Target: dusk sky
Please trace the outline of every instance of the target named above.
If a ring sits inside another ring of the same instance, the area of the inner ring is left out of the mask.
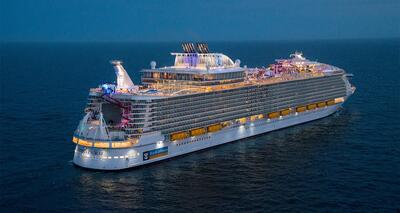
[[[217,1],[195,0],[153,0],[139,1],[117,0],[68,0],[63,1],[43,0],[1,0],[0,7],[0,41],[110,41],[114,42],[141,41],[213,41],[226,40],[230,41],[251,40],[292,40],[313,39],[386,38],[400,37],[400,0],[252,0],[231,0]]]

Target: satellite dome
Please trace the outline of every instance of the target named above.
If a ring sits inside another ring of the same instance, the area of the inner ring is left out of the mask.
[[[156,62],[155,61],[151,61],[150,63],[151,69],[155,69],[156,67]]]
[[[235,60],[235,64],[237,67],[241,67],[240,66],[241,61],[238,59]]]

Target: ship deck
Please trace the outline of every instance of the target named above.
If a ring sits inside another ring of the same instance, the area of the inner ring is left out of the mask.
[[[280,76],[276,76],[268,78],[262,79],[257,78],[253,79],[248,79],[242,82],[212,86],[196,86],[182,85],[178,83],[164,84],[155,84],[148,88],[143,88],[136,92],[123,91],[119,91],[115,93],[116,96],[127,97],[135,97],[139,99],[159,99],[163,98],[181,96],[202,93],[219,91],[259,85],[264,85],[275,84],[293,81],[309,79],[333,75],[342,74],[345,72],[340,69],[327,72],[298,73],[294,74],[284,74]],[[92,93],[102,93],[101,88],[91,88],[90,91]]]

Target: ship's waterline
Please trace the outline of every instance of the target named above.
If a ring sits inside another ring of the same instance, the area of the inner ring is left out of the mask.
[[[281,59],[264,69],[240,67],[240,60],[233,61],[223,54],[209,52],[206,44],[195,44],[183,44],[184,53],[173,53],[176,62],[172,67],[156,68],[156,62],[151,62],[151,69],[143,71],[142,80],[145,86],[135,86],[119,60],[113,62],[117,76],[117,84],[104,84],[97,88],[90,90],[86,114],[80,123],[73,137],[73,142],[77,144],[73,162],[81,167],[104,170],[116,170],[134,167],[166,159],[252,136],[318,119],[325,117],[335,112],[356,89],[349,84],[348,75],[343,70],[333,66],[307,60],[299,53],[293,54],[291,59]]]

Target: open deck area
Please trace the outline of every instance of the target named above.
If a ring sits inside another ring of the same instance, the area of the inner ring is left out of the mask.
[[[171,97],[191,94],[202,93],[225,90],[240,88],[249,86],[262,85],[274,84],[293,81],[300,80],[315,78],[331,75],[337,74],[341,74],[345,71],[338,69],[326,73],[322,71],[311,72],[293,73],[284,73],[270,77],[264,78],[257,77],[257,76],[249,78],[242,82],[235,83],[210,86],[197,86],[185,85],[179,84],[179,81],[174,83],[164,84],[153,84],[146,88],[141,88],[137,91],[133,92],[129,91],[117,91],[116,94],[121,95],[133,96],[148,97]],[[93,93],[102,93],[102,88],[92,88],[90,91]],[[252,69],[251,72],[258,72],[262,69]]]

